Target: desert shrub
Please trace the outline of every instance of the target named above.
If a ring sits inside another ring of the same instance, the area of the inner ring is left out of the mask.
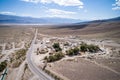
[[[27,49],[21,49],[19,50],[14,53],[13,54],[10,59],[10,65],[14,68],[19,67],[24,60],[25,60],[26,56]]]
[[[25,45],[24,45],[27,50],[30,46],[31,42],[27,42],[29,43],[25,43]]]
[[[4,47],[0,46],[0,50],[4,49],[2,48]]]
[[[23,61],[17,61],[19,60],[16,61],[12,63],[12,67],[15,68],[19,67],[22,62]]]
[[[0,72],[2,72],[7,66],[7,61],[4,61],[0,63]]]
[[[67,42],[63,44],[65,45],[63,46],[69,46],[69,43]]]
[[[45,55],[44,60],[47,60],[47,56],[46,57]]]
[[[51,76],[56,80],[63,80],[61,77],[57,75],[46,69],[45,68],[45,72]]]
[[[26,51],[28,50],[25,49],[21,49],[17,51],[16,54],[16,59],[20,59],[20,58],[25,56],[26,55]]]

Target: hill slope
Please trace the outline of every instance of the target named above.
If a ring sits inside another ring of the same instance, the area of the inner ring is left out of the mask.
[[[83,24],[84,23],[78,23],[80,24],[76,23],[78,24],[64,25],[55,27],[47,28],[49,29],[44,29],[44,31],[42,31],[40,30],[41,33],[52,35],[62,35],[60,36],[67,35],[77,35],[83,37],[93,37],[97,38],[104,37],[119,38],[120,40],[120,17],[117,18],[104,20],[101,21],[103,22],[99,21],[96,22],[96,21],[87,22]]]

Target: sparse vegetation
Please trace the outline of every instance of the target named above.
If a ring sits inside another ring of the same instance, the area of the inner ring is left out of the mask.
[[[26,44],[24,45],[26,49],[30,47],[31,42],[26,42],[28,43],[24,43]]]
[[[10,61],[12,65],[12,67],[19,67],[20,64],[24,61],[26,57],[25,57],[27,49],[21,49],[17,51],[16,51],[13,56],[13,57],[10,58]]]
[[[4,61],[0,63],[0,72],[2,72],[7,66],[7,61]]]
[[[37,56],[39,53],[39,48],[37,48]]]
[[[67,42],[63,44],[65,45],[63,46],[69,46],[69,43]]]
[[[53,45],[53,49],[54,48],[56,52],[61,51],[63,50],[60,48],[60,44],[58,43],[54,43]]]
[[[13,47],[12,43],[8,42],[5,47],[6,50],[8,50],[12,49],[12,45]]]
[[[62,52],[58,52],[54,54],[49,56],[50,57],[45,57],[44,59],[48,61],[46,62],[53,62],[61,59],[65,56],[64,55]]]
[[[26,62],[24,69],[24,73],[25,71],[28,67],[28,64]]]
[[[0,57],[2,52],[3,47],[1,45],[0,47]]]
[[[0,46],[0,50],[4,49],[2,48],[4,47]]]
[[[45,71],[48,75],[52,76],[55,80],[63,80],[61,77],[53,73],[47,69],[45,69]]]
[[[21,49],[17,51],[16,54],[16,60],[22,58],[20,57],[24,57],[26,55],[26,51],[28,50],[25,49]]]

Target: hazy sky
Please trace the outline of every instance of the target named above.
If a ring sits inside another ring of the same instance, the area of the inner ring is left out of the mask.
[[[53,17],[70,18],[75,18],[83,20],[87,20],[102,19],[110,18],[120,16],[120,0],[0,0],[0,14],[7,14],[14,15],[25,16],[38,17],[36,18],[43,17]]]

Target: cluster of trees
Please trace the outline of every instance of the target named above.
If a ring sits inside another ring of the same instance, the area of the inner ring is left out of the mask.
[[[66,55],[67,55],[71,56],[80,54],[80,52],[86,52],[86,51],[94,53],[95,52],[99,51],[101,49],[96,45],[91,44],[89,45],[85,43],[83,41],[80,46],[81,47],[76,47],[68,50],[66,51]],[[47,55],[44,59],[48,62],[53,62],[61,59],[65,56],[64,55],[61,51],[62,49],[60,47],[59,43],[55,43],[54,42],[53,47],[56,51],[57,52],[53,54],[47,57]]]
[[[72,49],[67,50],[66,53],[66,54],[70,56],[77,55],[78,55],[80,51],[82,52],[86,52],[87,51],[93,53],[97,52],[101,49],[96,45],[90,44],[91,45],[85,44],[87,43],[82,42],[80,47],[76,47]]]
[[[100,50],[100,48],[96,45],[91,44],[89,45],[83,42],[82,42],[80,47],[80,51],[84,52],[89,51],[87,52],[92,52],[92,53],[96,52]]]
[[[51,55],[48,57],[47,56],[43,59],[47,60],[47,62],[52,62],[62,59],[64,56],[65,55],[61,52],[56,52],[55,54]]]
[[[62,51],[62,50],[59,43],[55,43],[52,45],[56,52],[61,51]]]
[[[0,63],[0,72],[2,72],[7,66],[7,61],[4,61]]]
[[[79,54],[80,49],[77,47],[73,48],[75,49],[71,49],[66,51],[67,55],[71,56]]]
[[[64,56],[65,55],[61,52],[62,50],[59,43],[55,43],[51,46],[55,49],[56,52],[53,54],[47,57],[47,56],[43,59],[46,60],[48,62],[52,62],[62,59]]]

